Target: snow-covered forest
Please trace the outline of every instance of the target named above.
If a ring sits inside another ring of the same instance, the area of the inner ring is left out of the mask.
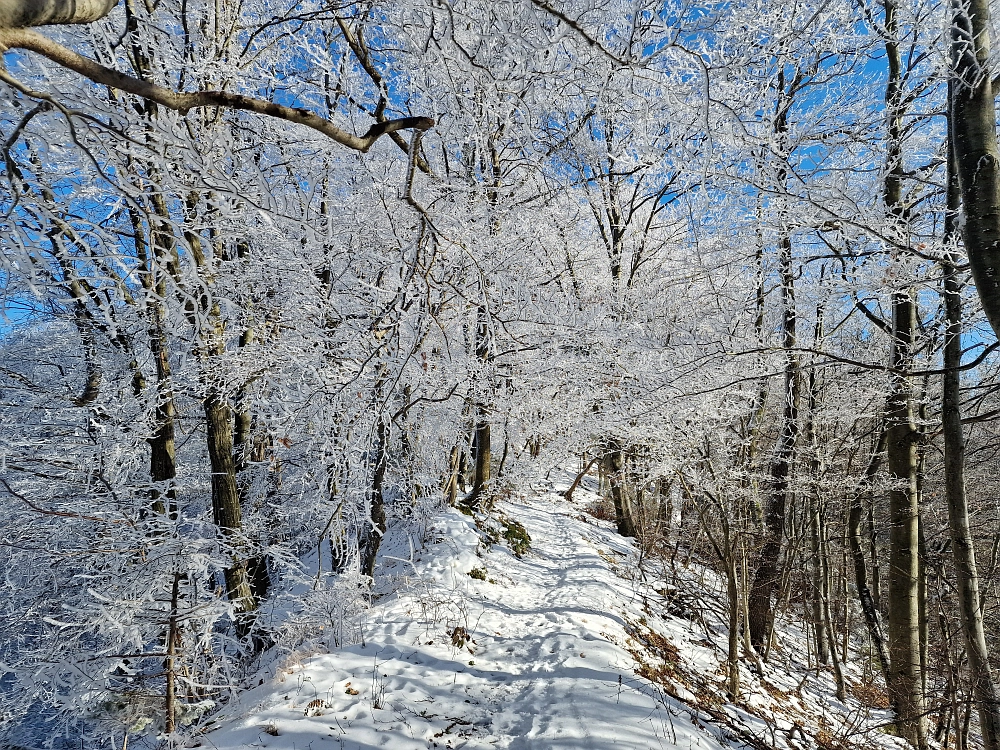
[[[461,669],[479,647],[497,669],[570,647],[581,655],[553,681],[495,691],[496,711],[451,705],[448,729],[407,730],[416,747],[689,747],[702,727],[708,747],[796,748],[901,747],[1000,750],[997,646],[1000,642],[1000,168],[994,98],[1000,82],[988,0],[749,0],[698,4],[679,0],[302,0],[0,0],[0,289],[0,748],[265,747],[288,729],[260,719],[246,737],[217,727],[254,714],[305,659],[323,659],[301,682],[369,668],[368,643],[446,644]],[[393,688],[376,655],[367,677],[323,689],[382,711]],[[337,734],[338,747],[405,747],[374,720]],[[630,690],[666,711],[693,710],[672,732],[641,734],[643,706]],[[777,716],[806,693],[838,707],[810,724]],[[460,675],[437,655],[405,683],[435,700],[435,671]],[[296,706],[300,717],[348,711],[325,693]],[[611,655],[628,661],[604,705],[600,688]],[[584,712],[605,729],[552,740]],[[532,722],[545,694],[569,713]],[[323,747],[306,731],[280,748]],[[576,638],[603,643],[586,661]]]

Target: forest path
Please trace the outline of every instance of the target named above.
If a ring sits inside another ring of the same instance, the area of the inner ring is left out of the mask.
[[[503,503],[502,514],[523,524],[533,540],[531,552],[517,559],[504,544],[485,545],[473,519],[449,508],[428,529],[428,544],[407,566],[410,574],[397,593],[375,606],[364,629],[366,642],[290,662],[272,681],[248,692],[227,714],[244,714],[203,737],[207,745],[219,748],[265,747],[283,750],[451,748],[524,750],[687,747],[718,748],[719,743],[683,713],[670,716],[649,684],[634,675],[634,657],[615,643],[625,643],[625,620],[642,617],[641,603],[633,596],[631,584],[613,571],[614,566],[631,564],[631,547],[609,527],[582,514],[579,504],[568,503],[552,490],[529,500]],[[487,580],[476,580],[467,574],[475,568],[484,569]]]

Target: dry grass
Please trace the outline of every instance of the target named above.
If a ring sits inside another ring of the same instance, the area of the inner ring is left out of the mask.
[[[615,521],[616,517],[613,502],[608,498],[601,498],[591,502],[584,510],[589,515],[599,520],[610,521]]]
[[[889,697],[885,689],[873,683],[855,683],[849,685],[849,692],[863,704],[873,708],[886,709],[890,707]]]

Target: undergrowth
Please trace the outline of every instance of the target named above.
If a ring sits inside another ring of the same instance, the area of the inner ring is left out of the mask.
[[[498,513],[495,518],[488,515],[475,515],[476,526],[480,533],[483,543],[487,548],[500,543],[502,539],[517,558],[522,558],[531,551],[531,538],[524,525],[502,513]]]

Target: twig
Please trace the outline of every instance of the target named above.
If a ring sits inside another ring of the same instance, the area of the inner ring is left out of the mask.
[[[14,490],[4,478],[0,476],[0,482],[10,495],[22,501],[32,509],[40,514],[58,517],[72,518],[103,523],[126,523],[134,527],[134,523],[126,519],[110,519],[63,511],[56,511],[44,508],[35,504],[23,495]]]
[[[415,399],[402,407],[395,413],[391,416],[391,421],[394,421],[408,412],[410,408],[421,402],[434,403],[440,403],[446,401],[452,397],[457,389],[458,383],[456,382],[445,396],[437,398],[422,396]]]

